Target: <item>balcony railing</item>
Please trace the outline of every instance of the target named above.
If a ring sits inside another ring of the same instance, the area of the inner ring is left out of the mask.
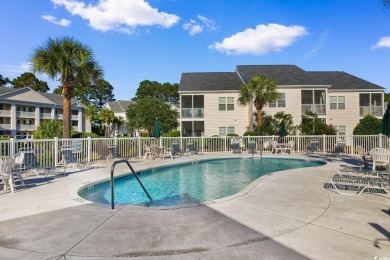
[[[56,119],[63,120],[63,114],[56,114]],[[77,121],[78,119],[78,115],[71,115],[71,120]]]
[[[317,114],[318,115],[326,115],[326,105],[324,104],[302,104],[301,109],[302,114],[305,114],[307,112],[312,112]]]
[[[31,118],[35,118],[35,112],[29,112],[21,111],[17,111],[16,114],[17,117]]]
[[[36,129],[36,126],[34,125],[18,124],[16,124],[16,130],[25,131],[29,131],[29,130],[31,131]]]
[[[182,118],[204,118],[204,108],[182,108]]]
[[[10,130],[11,128],[11,124],[0,124],[0,129]]]
[[[383,116],[383,107],[381,106],[360,106],[360,116],[363,117],[368,114],[370,114],[374,116]]]
[[[51,113],[40,113],[40,117],[43,119],[50,119],[51,117]]]
[[[0,116],[10,116],[11,115],[11,111],[9,110],[0,110]]]

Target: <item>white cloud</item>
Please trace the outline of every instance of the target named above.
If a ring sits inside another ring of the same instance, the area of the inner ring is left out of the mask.
[[[63,19],[59,20],[55,17],[50,15],[42,15],[41,18],[51,23],[62,26],[66,26],[65,27],[70,25],[71,23],[71,21],[66,19]]]
[[[296,25],[288,26],[273,24],[264,25],[260,24],[254,29],[250,28],[222,40],[222,42],[216,42],[208,47],[210,48],[229,55],[235,55],[248,54],[259,55],[274,51],[278,51],[290,45],[299,37],[307,35],[308,33],[305,27]]]
[[[26,63],[18,65],[0,64],[0,71],[7,73],[7,74],[16,75],[23,74],[21,73],[28,72],[30,69],[30,63]]]
[[[376,44],[372,46],[372,49],[385,48],[390,48],[390,37],[382,37]]]
[[[183,25],[184,30],[189,31],[189,34],[192,36],[196,34],[201,33],[205,29],[210,31],[211,30],[215,30],[218,28],[215,26],[215,22],[206,17],[199,15],[197,17],[198,21],[194,20],[193,19],[189,22]]]
[[[95,5],[87,4],[82,1],[72,0],[51,0],[56,6],[63,6],[73,15],[77,15],[84,19],[89,21],[89,24],[93,29],[105,32],[111,30],[129,33],[134,32],[135,28],[139,26],[151,26],[156,25],[168,28],[172,26],[178,22],[180,18],[176,15],[160,12],[156,8],[152,8],[145,0],[99,0]]]

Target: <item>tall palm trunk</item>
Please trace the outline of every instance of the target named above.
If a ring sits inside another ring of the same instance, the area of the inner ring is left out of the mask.
[[[64,95],[63,102],[63,138],[70,138],[71,128],[71,104],[72,90],[72,86],[69,86],[71,85],[65,83],[64,85],[63,83],[63,97]]]
[[[262,133],[261,129],[262,123],[262,112],[263,106],[257,101],[255,101],[254,103],[257,113],[257,118],[258,134],[261,135]]]

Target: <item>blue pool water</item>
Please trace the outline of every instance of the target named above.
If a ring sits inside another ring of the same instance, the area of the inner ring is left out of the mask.
[[[232,195],[242,190],[253,181],[262,176],[269,173],[290,169],[322,165],[326,163],[319,161],[308,161],[296,159],[269,158],[257,159],[244,159],[221,159],[200,161],[195,163],[180,164],[143,171],[139,176],[145,187],[153,199],[152,204],[133,175],[128,175],[115,179],[115,204],[125,204],[159,206],[166,206],[199,203]],[[80,191],[79,195],[83,198],[90,201],[107,204],[111,203],[110,181],[106,181],[86,188]]]

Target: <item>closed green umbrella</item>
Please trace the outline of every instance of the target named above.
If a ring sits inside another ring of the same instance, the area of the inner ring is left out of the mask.
[[[381,124],[381,133],[389,137],[390,135],[390,102],[388,102],[387,108],[384,114]]]
[[[156,119],[154,123],[154,126],[153,135],[155,138],[159,138],[161,136],[159,122],[157,118]]]
[[[282,141],[284,137],[287,136],[287,131],[286,129],[284,119],[281,123],[279,132],[279,136],[281,137]]]

